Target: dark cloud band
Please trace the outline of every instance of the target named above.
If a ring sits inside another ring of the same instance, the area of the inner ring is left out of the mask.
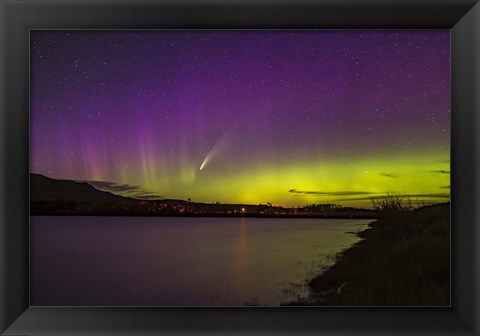
[[[123,184],[119,184],[114,182],[106,181],[81,181],[87,183],[91,185],[95,188],[104,191],[108,191],[115,194],[122,196],[132,197],[137,199],[148,200],[162,199],[163,197],[155,194],[146,190],[139,186],[135,185]]]
[[[450,171],[448,170],[434,170],[430,172],[433,172],[431,173],[442,174],[450,174]]]
[[[392,178],[398,178],[399,176],[398,174],[390,173],[380,173],[380,175],[385,177]]]
[[[344,196],[365,195],[372,194],[374,193],[363,191],[340,191],[336,192],[316,191],[303,191],[295,189],[291,189],[290,188],[289,193],[298,194],[312,195],[331,196]]]

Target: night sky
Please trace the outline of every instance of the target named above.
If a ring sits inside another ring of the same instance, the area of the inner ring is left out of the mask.
[[[255,204],[269,202],[276,205],[293,206],[314,203],[334,203],[350,206],[370,206],[369,199],[391,191],[430,201],[445,201],[450,195],[450,38],[449,30],[421,31],[180,31],[157,30],[153,31],[35,31],[31,33],[31,171],[55,178],[90,181],[99,188],[126,195],[149,199],[158,197],[193,200],[198,202],[249,203]]]

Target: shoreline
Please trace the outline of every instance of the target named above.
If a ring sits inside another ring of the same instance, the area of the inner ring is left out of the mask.
[[[338,254],[335,262],[329,269],[307,281],[306,285],[310,290],[310,295],[298,301],[283,304],[289,306],[445,306],[450,305],[450,204],[439,204],[403,212],[385,213],[377,219],[369,223],[367,228],[355,234],[362,239],[351,247]]]

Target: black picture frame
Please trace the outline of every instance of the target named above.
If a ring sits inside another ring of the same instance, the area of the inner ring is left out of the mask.
[[[477,0],[424,0],[420,1],[398,0],[299,0],[258,1],[240,0],[155,1],[115,0],[92,1],[88,0],[0,0],[1,46],[0,135],[0,234],[0,331],[2,335],[62,335],[169,334],[210,335],[214,334],[349,335],[355,334],[410,335],[479,335],[480,280],[479,275],[479,219],[480,111],[479,106],[480,78],[480,5]],[[452,307],[424,308],[299,307],[179,308],[29,307],[29,29],[163,29],[167,28],[271,29],[451,29],[452,51],[452,140],[451,145]]]

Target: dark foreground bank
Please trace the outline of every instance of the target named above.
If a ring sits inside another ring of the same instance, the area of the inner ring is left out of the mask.
[[[440,204],[421,208],[416,210],[385,214],[358,235],[364,239],[340,255],[335,265],[321,275],[308,282],[313,294],[305,301],[293,303],[295,305],[363,306],[448,306],[450,302],[450,204]]]

